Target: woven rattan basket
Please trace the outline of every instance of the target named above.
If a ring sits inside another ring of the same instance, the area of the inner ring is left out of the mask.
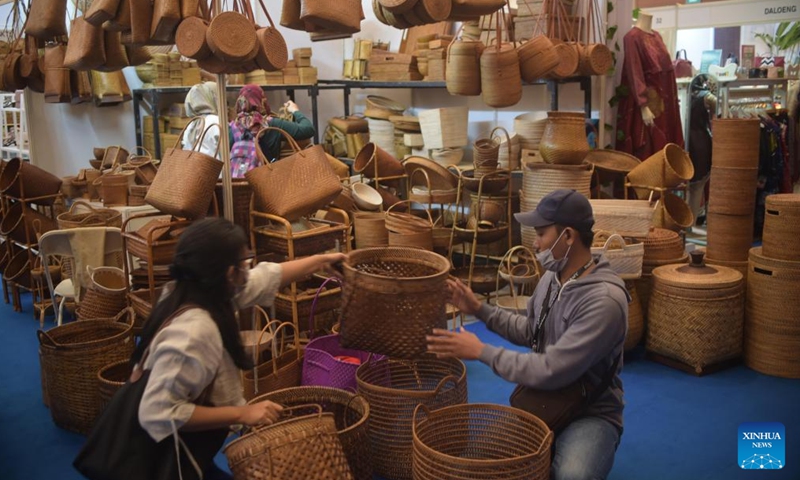
[[[412,358],[428,351],[425,336],[433,328],[446,328],[444,287],[451,264],[446,258],[436,253],[410,248],[388,247],[356,250],[350,253],[344,265],[344,288],[342,306],[341,343],[343,347],[383,354],[400,358]]]
[[[603,254],[609,262],[612,269],[623,279],[635,279],[641,277],[644,251],[644,244],[640,240],[632,239],[628,241],[618,234],[610,234],[602,245],[591,249],[593,255]],[[595,240],[597,241],[601,230],[595,230]]]
[[[744,321],[744,294],[741,274],[735,270],[719,266],[706,266],[703,260],[703,252],[697,250],[692,252],[690,265],[669,265],[656,268],[652,272],[654,282],[649,302],[647,339],[646,344],[647,350],[679,361],[694,368],[697,374],[701,374],[706,367],[741,356]]]
[[[797,320],[800,316],[800,263],[769,258],[763,254],[762,247],[750,249],[749,257],[744,350],[746,366],[765,374],[789,378],[800,378],[800,325]]]
[[[551,448],[554,435],[547,425],[539,418],[525,411],[506,406],[490,404],[461,404],[430,411],[423,404],[415,408],[413,426],[413,478],[419,480],[450,479],[454,480],[493,479],[546,480],[550,476]]]
[[[458,359],[436,359],[431,356],[425,356],[416,360],[386,359],[364,363],[357,371],[358,392],[366,398],[370,406],[369,434],[372,445],[372,461],[375,474],[391,479],[412,479],[412,419],[414,410],[420,403],[433,410],[443,407],[467,403],[466,366]]]
[[[132,367],[129,358],[121,361],[115,362],[107,365],[98,371],[97,376],[97,389],[101,407],[100,412],[106,407],[116,392],[121,388],[131,375],[132,371]]]
[[[665,192],[661,197],[656,207],[653,224],[658,227],[672,230],[678,232],[693,225],[695,220],[692,210],[684,199],[670,192]]]
[[[590,199],[595,220],[594,229],[608,231],[626,237],[647,237],[653,225],[655,207],[648,200],[610,200]],[[526,191],[526,199],[528,198]]]
[[[543,197],[557,189],[573,189],[589,198],[591,191],[591,181],[594,167],[588,163],[577,165],[554,165],[542,163],[526,163],[523,168],[523,191],[527,201],[538,203]]]
[[[57,220],[59,229],[104,226],[121,228],[122,224],[121,216],[121,212],[113,209],[103,208],[96,208],[85,202],[81,201],[75,201],[68,211],[58,215]]]
[[[729,261],[742,261],[746,260],[753,241],[753,212],[748,215],[728,215],[709,212],[707,216],[707,251],[709,256],[715,259]]]
[[[657,261],[653,261],[649,262],[645,260],[642,267],[642,274],[640,278],[634,281],[640,301],[643,314],[645,321],[647,320],[650,296],[652,291],[653,283],[652,271],[659,266],[674,264],[685,264],[689,262],[689,255],[685,253],[679,257]]]
[[[622,173],[626,174],[642,162],[638,158],[624,152],[607,149],[596,149],[590,151],[586,157],[586,161],[593,164],[598,169],[618,173]]]
[[[576,117],[552,116],[549,111],[545,130],[539,145],[539,150],[544,162],[553,164],[579,165],[583,163],[589,151],[589,146],[586,135],[585,119]]]
[[[333,413],[312,413],[314,414],[295,417],[267,426],[255,427],[241,437],[228,444],[223,450],[227,458],[230,469],[236,479],[290,480],[331,478],[346,480],[353,478],[337,434]],[[302,410],[308,407],[291,407],[283,411]],[[317,411],[322,409],[316,405]]]
[[[766,203],[763,238],[763,253],[766,257],[791,261],[800,261],[800,194],[779,194],[767,196]]]
[[[719,118],[712,121],[713,140],[712,151],[712,164],[717,167],[732,168],[757,168],[759,164],[759,143],[760,128],[758,119],[751,119]]]
[[[466,41],[462,38],[450,43],[447,49],[446,70],[446,89],[452,95],[475,96],[481,94],[480,63],[480,57],[485,45],[479,41]]]
[[[648,198],[651,190],[646,187],[667,188],[677,186],[681,183],[690,180],[694,174],[694,167],[687,152],[677,145],[670,142],[661,150],[646,159],[627,174],[632,186],[645,188],[634,188],[639,199]]]
[[[378,212],[355,212],[354,217],[355,243],[357,249],[388,246],[388,231],[386,228],[386,219],[385,214]]]
[[[665,264],[664,262],[671,262],[677,259],[684,257],[684,242],[678,234],[669,230],[658,228],[653,228],[646,236],[644,240],[644,263],[659,266]]]
[[[297,313],[296,318],[306,320],[311,314],[316,291],[320,287],[324,280],[317,277],[310,278],[312,279],[297,283],[297,294],[293,302],[290,292],[284,291],[277,295],[274,301],[275,312],[278,318],[285,319],[290,319],[295,318],[293,311],[293,303],[296,304]],[[339,308],[341,303],[341,288],[332,285],[328,285],[320,294],[314,311],[319,314],[335,309]]]
[[[97,388],[97,374],[100,369],[111,363],[128,359],[133,352],[134,344],[131,333],[134,314],[129,310],[123,321],[95,320],[69,323],[46,331],[39,330],[40,356],[47,395],[52,418],[57,426],[77,433],[88,434],[101,410],[102,404]]]
[[[243,393],[245,399],[249,400],[257,396],[287,388],[301,386],[303,356],[304,352],[300,345],[298,336],[291,322],[284,322],[272,331],[272,346],[271,359],[256,365],[250,370],[244,371],[242,375]],[[278,321],[273,321],[264,326],[261,335],[265,335],[267,331]],[[292,341],[286,338],[285,328],[292,328]],[[256,343],[261,344],[260,337]]]
[[[711,175],[709,185],[709,195],[708,212],[719,214],[734,215],[749,215],[754,211],[756,199],[756,193],[758,182],[758,168],[737,168],[719,167],[714,164],[711,168]]]
[[[368,427],[370,408],[365,398],[347,391],[328,387],[307,386],[284,389],[256,397],[249,402],[250,404],[268,400],[279,404],[285,407],[296,407],[310,404],[319,405],[324,412],[333,414],[338,436],[341,443],[353,476],[357,480],[372,480],[372,473],[371,454]],[[308,413],[312,413],[312,409],[308,409]],[[305,412],[295,412],[301,414]]]
[[[251,212],[255,222],[250,228],[255,238],[256,251],[261,252],[269,252],[283,255],[304,256],[317,254],[335,248],[338,240],[340,246],[344,244],[347,227],[342,224],[309,220],[310,229],[298,232],[291,231],[287,232],[284,226],[272,224],[268,225],[256,225],[255,218],[266,215],[259,212]]]

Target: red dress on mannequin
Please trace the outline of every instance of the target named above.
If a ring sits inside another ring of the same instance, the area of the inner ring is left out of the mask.
[[[616,142],[617,149],[631,154],[643,160],[660,150],[668,143],[674,143],[684,147],[684,141],[677,95],[677,86],[671,57],[659,33],[655,31],[648,33],[634,26],[624,37],[624,47],[625,55],[621,84],[629,89],[628,95],[621,98],[618,107],[618,129],[625,133],[625,138]],[[654,115],[654,124],[649,127],[644,124],[641,111],[643,106],[648,106]]]

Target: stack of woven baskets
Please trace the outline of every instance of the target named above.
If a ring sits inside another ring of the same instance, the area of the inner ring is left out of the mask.
[[[652,271],[659,266],[688,263],[690,257],[685,251],[684,240],[674,231],[658,228],[653,228],[644,239],[644,252],[641,278],[636,281],[636,288],[641,304],[645,321],[647,320],[650,298],[653,286]]]
[[[747,275],[748,265],[748,255],[753,239],[753,232],[756,192],[758,177],[760,128],[758,119],[715,119],[712,126],[714,132],[713,141],[713,152],[707,220],[707,250],[709,263],[731,267]]]
[[[800,221],[800,195],[795,194],[769,195],[766,200],[766,213],[763,236],[763,246],[750,249],[747,276],[747,299],[744,348],[746,365],[762,373],[789,378],[800,378],[800,324],[797,320],[800,316]]]

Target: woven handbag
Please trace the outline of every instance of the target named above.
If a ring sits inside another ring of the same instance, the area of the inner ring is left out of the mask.
[[[103,24],[103,28],[108,31],[126,32],[131,30],[131,0],[120,0],[117,11],[113,17]]]
[[[291,221],[313,212],[333,201],[341,192],[341,182],[328,161],[322,146],[317,145],[301,150],[294,139],[286,132],[274,127],[265,127],[256,136],[256,143],[258,147],[260,137],[270,129],[280,132],[294,151],[292,155],[274,163],[269,163],[260,148],[257,148],[257,154],[263,165],[247,172],[245,177],[252,187],[256,206],[264,212],[279,216]]]
[[[117,71],[129,66],[129,62],[126,50],[121,42],[121,32],[103,30],[104,44],[104,49],[106,56],[105,62],[102,66],[96,67],[98,71],[108,72]]]
[[[283,69],[286,65],[288,61],[288,49],[285,41],[282,35],[275,25],[263,1],[259,0],[260,5],[270,24],[269,27],[260,28],[256,30],[258,42],[258,51],[255,60],[259,67],[267,71],[278,71]]]
[[[223,11],[212,18],[206,33],[206,39],[211,50],[218,59],[233,64],[239,64],[253,60],[258,52],[259,46],[254,23],[248,13],[249,2],[242,3],[238,0],[233,1],[235,11]]]
[[[87,22],[83,16],[75,18],[72,22],[64,60],[64,66],[76,70],[90,70],[104,65],[106,60],[104,45],[103,28],[95,26]]]
[[[92,25],[98,27],[102,27],[104,22],[110,20],[116,16],[120,6],[121,2],[120,0],[93,0],[84,15],[86,21]]]
[[[67,47],[63,44],[53,44],[46,46],[44,59],[45,67],[45,90],[44,95],[46,103],[69,103],[71,98],[70,70],[64,66],[64,57]]]
[[[150,37],[151,25],[153,17],[153,3],[150,1],[130,1],[131,15],[131,27],[130,32],[123,35],[123,41],[126,45],[143,46],[148,43]]]
[[[181,0],[154,0],[153,5],[153,13],[150,36],[150,43],[158,43],[169,44],[175,42],[175,32],[181,20]]]
[[[165,213],[184,218],[199,218],[205,215],[212,200],[216,183],[222,168],[222,162],[211,156],[202,153],[198,150],[205,136],[213,125],[206,129],[202,118],[197,117],[186,125],[178,137],[174,147],[167,149],[151,186],[145,198],[147,203]],[[204,132],[195,142],[191,150],[181,150],[180,143],[187,128],[199,119]]]
[[[244,372],[242,377],[243,383],[243,395],[245,399],[249,400],[258,396],[281,389],[300,386],[304,351],[300,346],[298,335],[293,335],[293,348],[287,348],[284,335],[279,342],[279,335],[285,327],[295,328],[291,322],[283,322],[272,333],[272,359],[259,365],[254,366],[252,370]],[[262,336],[276,321],[267,323],[261,333]],[[262,339],[258,338],[257,344],[261,343]]]
[[[25,33],[43,40],[49,40],[61,36],[67,35],[67,30],[65,21],[67,9],[67,0],[36,0],[30,2],[30,6]]]

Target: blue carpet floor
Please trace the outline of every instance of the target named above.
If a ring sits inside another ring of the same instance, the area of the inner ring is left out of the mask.
[[[645,360],[641,351],[635,350],[626,359],[623,375],[626,403],[625,430],[609,480],[800,480],[800,381],[765,376],[740,366],[700,378]],[[83,442],[83,437],[61,430],[53,424],[48,409],[42,404],[36,334],[38,323],[32,317],[29,297],[23,296],[24,313],[16,313],[7,305],[0,304],[0,439],[0,480],[77,480],[81,478],[71,467],[71,462]],[[779,471],[742,471],[737,464],[738,427],[741,422],[781,421],[786,427],[786,467]],[[506,403],[513,385],[497,378],[489,368],[478,362],[468,362],[469,397],[471,402]],[[501,339],[477,323],[467,326],[486,342],[506,345]],[[224,456],[218,455],[217,464],[225,466]],[[52,326],[52,318],[48,318],[47,328]]]

